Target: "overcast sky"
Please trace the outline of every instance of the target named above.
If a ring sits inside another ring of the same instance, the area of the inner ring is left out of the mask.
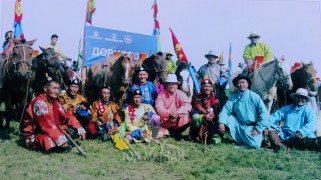
[[[279,1],[275,0],[200,0],[158,0],[159,15],[162,50],[174,52],[169,27],[173,30],[188,58],[196,68],[207,62],[204,56],[209,50],[213,50],[219,54],[224,50],[225,62],[228,58],[229,43],[232,42],[232,55],[234,67],[241,61],[244,48],[250,41],[246,38],[252,30],[261,35],[260,41],[267,43],[273,54],[278,57],[284,55],[289,62],[288,66],[293,65],[295,61],[302,61],[306,62],[313,61],[317,70],[321,72],[321,32],[320,1],[286,0]],[[83,37],[83,30],[85,18],[87,0],[22,0],[23,18],[22,23],[25,36],[27,40],[38,39],[33,48],[37,49],[50,43],[50,36],[54,33],[59,35],[58,44],[66,55],[76,59],[77,55],[79,39]],[[96,0],[96,12],[93,17],[93,26],[126,31],[148,35],[152,35],[153,21],[151,6],[154,0]],[[1,42],[4,42],[4,33],[8,30],[13,30],[14,8],[14,0],[0,0],[1,16]]]

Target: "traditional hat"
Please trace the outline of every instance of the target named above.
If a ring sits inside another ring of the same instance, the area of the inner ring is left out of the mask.
[[[136,96],[134,95],[138,95],[142,96],[142,93],[140,89],[135,89],[132,91],[130,91],[130,95],[129,93],[130,97]]]
[[[99,92],[100,91],[103,89],[110,89],[108,90],[112,89],[108,86],[104,84],[99,88]]]
[[[136,75],[137,74],[141,71],[144,71],[148,73],[148,69],[145,67],[144,66],[140,66],[141,67],[137,67],[135,70]]]
[[[51,37],[51,39],[56,38],[58,38],[58,35],[57,34],[53,34]]]
[[[161,56],[164,55],[162,54],[164,53],[160,51],[155,54]]]
[[[312,100],[311,99],[308,95],[308,91],[306,89],[302,88],[298,88],[296,92],[297,93],[293,93],[289,96],[293,99],[294,99],[298,96],[301,96],[306,97],[308,102]]]
[[[166,80],[165,78],[165,83],[179,83],[177,79],[177,76],[174,74],[168,74]]]
[[[302,63],[298,62],[295,62],[294,66],[291,66],[290,74],[291,73],[292,73],[296,71],[296,70],[301,68],[302,67]]]
[[[205,55],[206,59],[207,58],[211,56],[214,56],[216,58],[220,57],[216,55],[214,51],[210,51],[206,54]]]
[[[253,32],[251,32],[249,36],[247,38],[249,39],[253,37],[257,37],[260,38],[260,35],[257,34]]]
[[[80,86],[81,84],[81,80],[77,78],[70,80],[68,80],[67,85],[72,85],[72,84]]]
[[[212,83],[210,79],[206,78],[201,81],[201,86],[206,85],[204,84],[208,84],[212,85]]]
[[[174,56],[173,55],[171,52],[167,52],[166,55]]]
[[[218,59],[216,63],[220,65],[225,65],[225,64],[222,59],[219,59],[219,61]]]
[[[244,79],[248,82],[249,86],[250,87],[251,87],[251,83],[252,83],[251,79],[242,73],[240,74],[236,77],[232,80],[234,81],[232,81],[234,86],[236,87],[237,86],[237,82],[241,79]]]

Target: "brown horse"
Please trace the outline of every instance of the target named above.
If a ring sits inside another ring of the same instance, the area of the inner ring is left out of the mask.
[[[163,83],[164,79],[168,76],[167,75],[165,71],[165,66],[166,62],[165,57],[166,59],[166,54],[160,55],[153,53],[152,52],[152,56],[147,57],[147,54],[140,54],[140,58],[135,66],[138,67],[142,66],[148,69],[148,71],[149,75],[147,80],[154,83],[158,89],[159,83]],[[138,81],[138,76],[134,73],[133,77],[133,81]]]
[[[125,98],[127,89],[131,83],[132,76],[135,65],[132,57],[126,54],[122,54],[117,52],[113,54],[113,60],[107,64],[98,62],[93,64],[90,68],[88,74],[88,82],[87,82],[89,93],[89,101],[92,102],[98,99],[98,90],[102,87],[108,85],[111,89],[111,96],[116,103],[121,107]]]
[[[291,93],[295,93],[298,88],[304,88],[308,90],[308,91],[315,92],[317,91],[318,85],[317,81],[315,81],[316,75],[317,73],[313,65],[313,64],[312,60],[311,62],[306,64],[302,62],[301,67],[295,70],[291,73],[291,77],[293,84],[293,88],[285,93],[282,91],[283,92],[278,92],[278,96],[279,106],[282,107],[285,105],[293,104],[293,100],[289,97]],[[301,63],[297,63],[295,64],[299,64]]]
[[[32,46],[36,40],[29,41],[17,39],[13,39],[14,44],[13,48],[13,52],[11,56],[4,62],[3,71],[3,90],[1,94],[1,99],[5,101],[6,111],[5,115],[6,121],[4,136],[5,139],[10,139],[9,132],[10,120],[15,118],[14,115],[14,111],[13,106],[15,106],[19,118],[22,118],[24,109],[31,100],[31,96],[29,90],[31,78],[32,68],[33,50]]]

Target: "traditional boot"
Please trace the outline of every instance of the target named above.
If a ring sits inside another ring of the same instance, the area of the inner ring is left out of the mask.
[[[284,151],[286,147],[283,143],[282,145],[282,142],[276,130],[269,130],[268,135],[268,137],[270,141],[272,148],[276,151],[281,150],[279,149],[284,149]]]

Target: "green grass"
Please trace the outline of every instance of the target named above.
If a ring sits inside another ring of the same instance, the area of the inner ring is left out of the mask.
[[[120,151],[114,148],[112,142],[102,142],[98,140],[88,140],[84,141],[76,140],[86,152],[88,154],[87,158],[81,157],[75,147],[70,153],[59,153],[43,154],[38,151],[32,151],[23,147],[23,142],[19,139],[17,130],[18,122],[12,122],[11,137],[11,141],[0,141],[0,179],[88,179],[92,178],[105,179],[193,179],[321,179],[321,157],[319,152],[300,151],[292,150],[286,153],[282,152],[276,153],[269,149],[263,148],[259,150],[249,149],[245,149],[233,144],[207,145],[206,153],[202,152],[203,145],[192,142],[177,142],[170,138],[163,140],[161,146],[154,144],[135,144],[131,146],[140,154],[142,160],[138,161],[131,151]],[[2,129],[0,132],[0,139],[3,135]]]

